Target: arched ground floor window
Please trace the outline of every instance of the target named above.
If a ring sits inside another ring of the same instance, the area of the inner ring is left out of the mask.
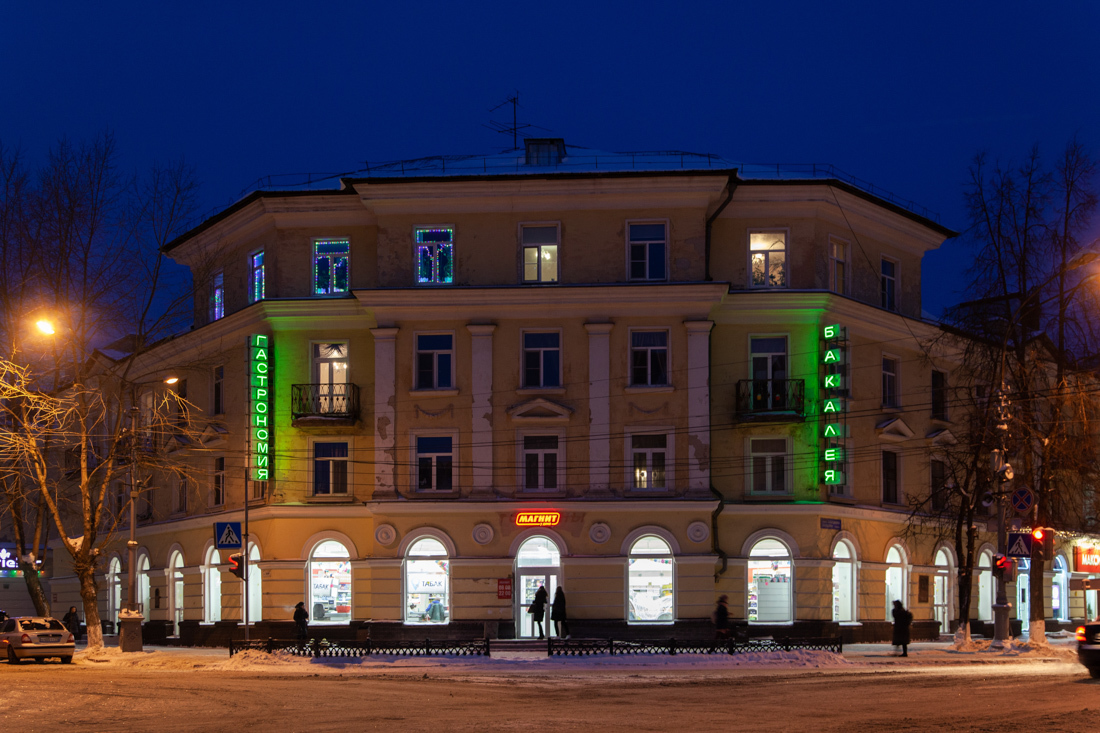
[[[248,623],[253,623],[263,618],[262,597],[262,578],[258,564],[261,558],[256,544],[250,543],[248,561]]]
[[[351,579],[350,556],[344,545],[337,541],[329,540],[321,542],[315,546],[310,556],[307,573],[309,588],[309,603],[310,623],[323,624],[334,624],[347,623],[351,617]]]
[[[449,571],[450,565],[446,547],[439,540],[432,537],[424,537],[410,544],[404,562],[405,588],[405,622],[412,624],[444,624],[450,621]]]
[[[793,621],[793,594],[792,561],[790,549],[781,541],[773,538],[764,538],[755,543],[749,553],[748,568],[748,618],[749,622],[774,623],[787,623]]]
[[[987,550],[979,554],[978,569],[978,597],[977,618],[982,621],[993,621],[994,580],[992,570],[992,553]]]
[[[885,588],[885,620],[892,620],[893,603],[897,599],[908,609],[907,561],[904,552],[898,545],[889,548],[886,558],[887,566]]]
[[[143,554],[138,558],[137,571],[138,602],[145,620],[149,620],[151,611],[150,584],[149,572],[151,567],[150,561],[148,555]]]
[[[833,601],[832,617],[834,621],[843,623],[857,621],[857,601],[855,561],[855,554],[850,544],[843,540],[837,542],[833,555],[834,564],[832,573]]]
[[[118,557],[112,557],[109,562],[106,577],[108,607],[106,620],[115,626],[118,622],[118,616],[122,606],[121,579],[121,563]]]
[[[548,603],[552,603],[560,578],[561,553],[556,543],[547,537],[535,535],[525,540],[516,553],[515,568],[519,591],[516,595],[515,617],[517,626],[517,637],[522,638],[535,638],[537,630],[532,615],[527,612],[534,601],[539,587],[546,587]],[[549,622],[549,605],[544,612],[544,628],[548,631],[553,627]]]
[[[1068,601],[1069,579],[1067,563],[1063,555],[1057,555],[1053,562],[1054,577],[1052,581],[1052,598],[1051,605],[1052,617],[1057,620],[1069,620],[1069,605]]]
[[[950,621],[953,580],[952,573],[953,564],[951,556],[945,548],[940,548],[936,554],[934,561],[936,568],[936,573],[934,577],[933,600],[934,619],[940,622],[940,633],[948,633],[950,628]]]
[[[216,548],[211,548],[203,568],[204,602],[204,620],[208,623],[213,623],[221,620],[222,591],[221,584],[221,570],[219,566],[221,562],[220,552]]]
[[[169,561],[167,578],[168,582],[170,618],[172,625],[172,636],[179,636],[179,624],[183,620],[184,598],[184,578],[182,570],[184,566],[183,554],[177,551],[170,556]]]
[[[654,535],[646,535],[636,540],[630,548],[628,560],[628,621],[638,623],[674,622],[674,563],[672,549],[664,539]]]

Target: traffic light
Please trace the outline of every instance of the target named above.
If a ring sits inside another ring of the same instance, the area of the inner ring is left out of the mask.
[[[1050,528],[1037,527],[1032,530],[1033,541],[1038,545],[1038,553],[1039,559],[1045,560],[1054,558],[1054,530]]]
[[[244,562],[243,553],[237,553],[229,556],[230,572],[234,575],[241,579],[244,579],[246,574]]]
[[[993,558],[993,573],[995,577],[1001,578],[1006,582],[1012,582],[1014,579],[1015,564],[1012,558],[1002,554],[995,554]]]

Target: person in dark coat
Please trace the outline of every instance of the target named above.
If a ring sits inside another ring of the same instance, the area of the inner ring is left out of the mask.
[[[548,593],[544,586],[540,586],[536,592],[532,603],[529,609],[529,613],[532,614],[532,620],[537,626],[540,640],[545,638],[543,628],[543,621],[545,613],[545,608],[548,597]]]
[[[571,638],[567,621],[566,598],[562,586],[559,585],[556,589],[555,595],[551,607],[551,613],[550,618],[554,623],[556,631],[556,635],[560,638]]]
[[[309,617],[308,613],[305,609],[304,601],[298,603],[295,607],[293,618],[296,627],[298,639],[303,641],[307,639],[308,625]]]
[[[71,606],[69,610],[63,618],[62,622],[69,631],[73,634],[74,640],[79,640],[80,636],[80,620],[75,606]]]
[[[907,657],[907,647],[910,642],[910,628],[913,618],[912,613],[907,610],[899,600],[893,601],[893,637],[892,642],[894,646],[900,646],[902,650],[901,656]]]
[[[712,615],[712,620],[715,626],[716,639],[720,640],[730,638],[728,599],[728,595],[720,595],[717,601],[716,607]]]

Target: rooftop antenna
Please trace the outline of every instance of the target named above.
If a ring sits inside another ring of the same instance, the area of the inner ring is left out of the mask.
[[[496,106],[489,110],[490,114],[508,105],[512,105],[512,120],[510,125],[504,122],[492,120],[485,127],[501,134],[511,135],[513,144],[511,150],[518,150],[518,135],[521,131],[532,128],[545,131],[545,129],[531,124],[518,122],[519,93],[517,89],[513,94]]]

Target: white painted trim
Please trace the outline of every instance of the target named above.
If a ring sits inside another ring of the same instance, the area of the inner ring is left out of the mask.
[[[778,540],[787,546],[792,560],[802,557],[797,542],[793,536],[782,530],[775,528],[764,528],[753,533],[746,539],[742,546],[740,556],[746,559],[749,559],[752,548],[762,539],[773,539]]]
[[[848,531],[844,530],[840,530],[835,533],[830,545],[829,557],[834,559],[835,551],[838,544],[843,541],[847,543],[853,553],[852,562],[859,562],[862,558],[862,551],[858,540],[855,535]]]
[[[569,552],[568,547],[563,537],[556,531],[550,528],[542,527],[525,529],[517,535],[510,545],[509,550],[509,557],[514,560],[517,556],[520,548],[524,542],[533,537],[537,536],[544,537],[551,540],[557,547],[560,555],[563,559],[569,556]]]
[[[430,526],[423,526],[407,532],[398,545],[398,556],[403,559],[406,557],[409,548],[417,541],[423,538],[430,538],[435,539],[442,543],[446,550],[449,558],[458,555],[454,542],[444,530]]]
[[[674,534],[670,531],[657,525],[645,525],[630,532],[624,539],[620,547],[620,553],[625,556],[630,556],[630,551],[633,545],[641,538],[647,536],[657,536],[668,544],[673,556],[678,556],[681,551],[679,544]]]
[[[351,538],[341,532],[333,530],[323,530],[312,535],[303,543],[300,558],[308,563],[312,558],[313,553],[317,546],[323,542],[330,540],[340,542],[349,553],[349,559],[358,559],[360,556]]]

